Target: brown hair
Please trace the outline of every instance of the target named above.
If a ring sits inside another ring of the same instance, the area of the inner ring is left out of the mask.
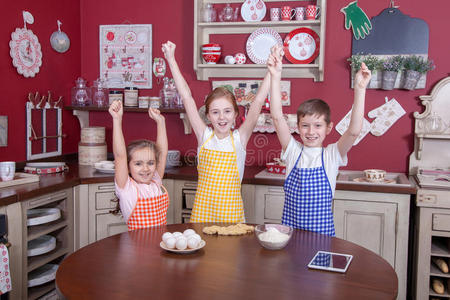
[[[321,116],[323,115],[327,125],[330,124],[331,120],[331,114],[329,105],[324,101],[320,99],[310,99],[300,104],[297,111],[297,123],[300,122],[300,118],[305,116],[306,115],[316,115]]]
[[[223,87],[217,87],[208,95],[205,101],[205,114],[209,114],[209,108],[212,102],[217,99],[222,97],[229,101],[233,106],[234,110],[237,114],[239,114],[239,110],[235,97],[232,92],[230,92],[227,88]]]
[[[136,140],[129,143],[127,147],[127,164],[130,162],[132,154],[134,151],[148,147],[155,153],[155,157],[156,163],[157,165],[159,161],[159,156],[160,152],[156,144],[152,141],[144,139],[139,139],[141,140]],[[110,211],[111,214],[117,215],[121,213],[119,199],[116,194],[116,197],[110,201],[117,202],[115,209]]]

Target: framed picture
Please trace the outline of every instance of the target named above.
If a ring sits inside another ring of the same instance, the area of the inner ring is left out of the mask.
[[[152,24],[129,24],[127,25],[100,25],[99,32],[100,56],[100,77],[106,81],[109,88],[123,88],[129,86],[134,86],[140,89],[152,89]]]
[[[8,132],[8,117],[6,116],[0,116],[0,147],[5,147],[7,146]]]

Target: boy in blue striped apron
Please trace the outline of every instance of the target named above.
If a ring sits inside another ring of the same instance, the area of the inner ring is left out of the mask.
[[[371,72],[363,62],[360,70],[356,73],[354,81],[354,100],[350,123],[347,130],[336,143],[323,147],[323,142],[326,136],[331,132],[333,124],[330,120],[330,109],[327,103],[319,99],[313,99],[306,101],[300,105],[297,111],[297,122],[301,142],[295,140],[291,134],[287,123],[283,116],[281,104],[281,91],[280,87],[283,51],[281,46],[273,46],[268,62],[268,68],[271,75],[271,94],[270,110],[273,121],[282,149],[281,159],[286,160],[287,174],[284,186],[285,196],[285,201],[281,223],[300,229],[308,230],[325,234],[335,236],[332,208],[332,200],[335,189],[338,167],[347,165],[347,153],[361,132],[364,113],[365,91],[371,77]]]

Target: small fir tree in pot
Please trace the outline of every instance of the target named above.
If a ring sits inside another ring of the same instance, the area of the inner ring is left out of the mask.
[[[381,64],[381,68],[383,72],[382,79],[382,89],[387,90],[391,90],[394,88],[398,73],[402,67],[403,65],[403,57],[399,55],[395,56],[392,56],[382,60]]]
[[[405,70],[405,75],[403,87],[404,89],[411,90],[415,89],[416,85],[420,78],[421,74],[427,73],[428,71],[433,70],[435,66],[432,60],[418,56],[413,55],[408,57],[404,58],[404,62],[403,66]]]

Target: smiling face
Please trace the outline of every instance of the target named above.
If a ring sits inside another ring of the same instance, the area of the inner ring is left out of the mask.
[[[210,103],[209,108],[207,115],[208,120],[210,121],[218,138],[223,138],[229,135],[231,128],[235,121],[237,114],[233,105],[230,100],[224,97],[220,97],[215,99]]]
[[[312,147],[322,147],[323,142],[325,138],[331,131],[333,126],[333,122],[327,123],[324,115],[312,114],[308,114],[300,117],[298,124],[299,133],[302,141],[305,146]]]
[[[133,149],[130,154],[130,159],[128,164],[131,177],[138,183],[146,184],[150,183],[156,169],[156,156],[155,151],[149,147],[142,147]]]

